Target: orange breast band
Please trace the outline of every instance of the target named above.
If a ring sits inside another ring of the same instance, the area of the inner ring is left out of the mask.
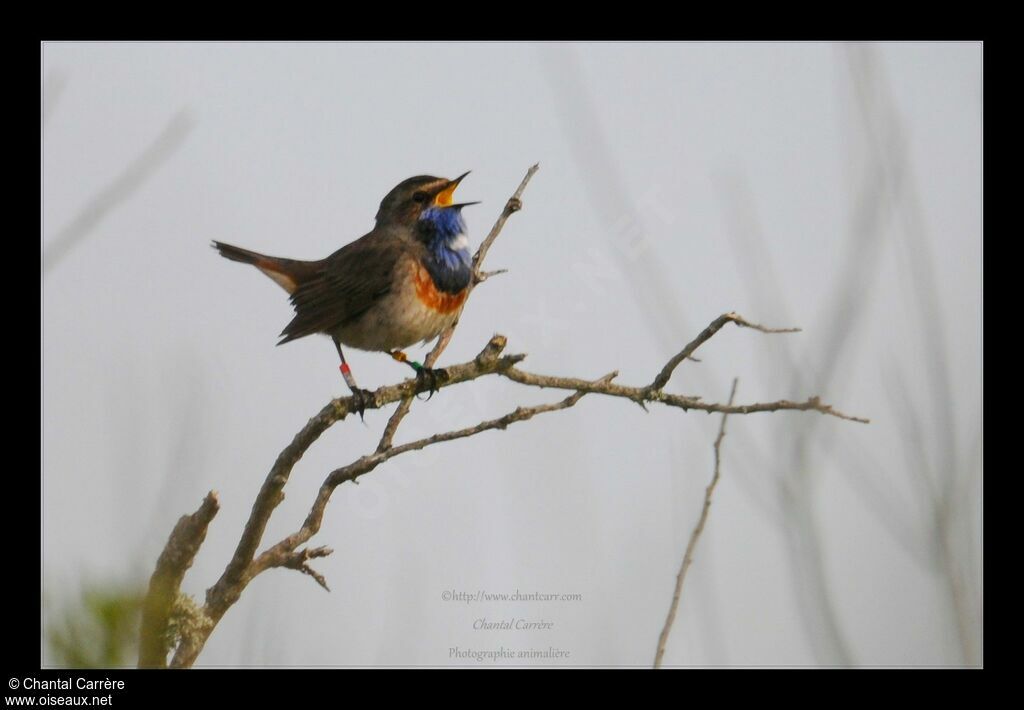
[[[416,294],[419,301],[432,310],[446,314],[457,310],[464,302],[468,293],[468,288],[454,294],[445,293],[437,289],[432,278],[426,268],[418,266],[416,270],[415,278]]]

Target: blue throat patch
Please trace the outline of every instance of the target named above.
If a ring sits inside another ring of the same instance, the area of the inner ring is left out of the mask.
[[[420,228],[425,240],[429,255],[425,265],[435,285],[440,291],[448,293],[458,293],[468,285],[471,279],[471,256],[467,245],[457,250],[451,246],[465,232],[466,226],[459,207],[440,208],[430,207],[422,212],[420,219]]]

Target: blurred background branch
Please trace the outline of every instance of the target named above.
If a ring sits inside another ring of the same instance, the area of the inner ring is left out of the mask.
[[[44,127],[52,116],[62,94],[68,82],[67,74],[60,70],[52,70],[47,75],[43,83],[42,100],[42,123]]]
[[[193,127],[193,120],[187,110],[181,110],[170,119],[155,139],[136,158],[132,160],[114,180],[97,192],[72,220],[53,236],[43,250],[43,276],[50,272],[90,235],[109,213],[130,199],[136,192],[178,149]],[[44,122],[48,114],[44,107]]]

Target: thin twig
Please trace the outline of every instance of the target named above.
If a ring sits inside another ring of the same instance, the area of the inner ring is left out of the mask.
[[[332,549],[325,546],[314,548],[307,548],[289,553],[280,559],[277,566],[285,567],[299,571],[310,576],[326,591],[330,591],[324,576],[308,565],[309,560],[328,556],[334,553]]]
[[[721,445],[725,435],[725,427],[728,413],[723,413],[719,431],[714,443],[714,467],[712,479],[706,489],[703,506],[698,522],[691,535],[677,577],[673,597],[664,626],[660,634],[653,668],[661,667],[669,635],[676,616],[682,589],[687,572],[692,563],[694,550],[706,524],[711,504],[713,493],[720,477]],[[737,389],[738,379],[733,379],[728,405],[732,404]]]
[[[741,327],[751,328],[764,333],[791,333],[800,332],[800,328],[769,328],[749,322],[734,312],[729,312],[718,317],[681,351],[668,362],[650,385],[651,390],[661,390],[668,382],[677,366],[692,355],[701,345],[712,337],[728,322],[732,322]]]
[[[481,244],[474,257],[472,263],[473,272],[478,279],[481,275],[480,268],[491,246],[497,238],[509,217],[516,212],[522,209],[522,196],[528,183],[539,169],[539,162],[530,167],[511,198],[507,202],[501,214],[488,235]]]
[[[609,383],[599,384],[579,378],[542,375],[528,372],[513,366],[498,372],[502,376],[521,384],[539,387],[591,392],[628,399],[637,403],[654,402],[683,409],[726,414],[749,414],[782,411],[813,411],[837,418],[864,424],[870,423],[869,419],[848,415],[821,401],[819,397],[811,397],[801,402],[782,400],[739,405],[703,402],[698,397],[670,394],[659,391],[653,391],[648,387],[633,387]]]

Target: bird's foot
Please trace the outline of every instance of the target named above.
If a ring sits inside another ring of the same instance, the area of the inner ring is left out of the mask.
[[[416,369],[416,392],[428,391],[427,401],[431,398],[433,394],[439,390],[440,386],[449,380],[449,374],[445,369],[441,368],[434,369],[421,366]]]
[[[352,405],[351,410],[359,414],[361,420],[364,420],[364,411],[371,405],[376,406],[374,394],[372,391],[356,387],[351,388]]]

